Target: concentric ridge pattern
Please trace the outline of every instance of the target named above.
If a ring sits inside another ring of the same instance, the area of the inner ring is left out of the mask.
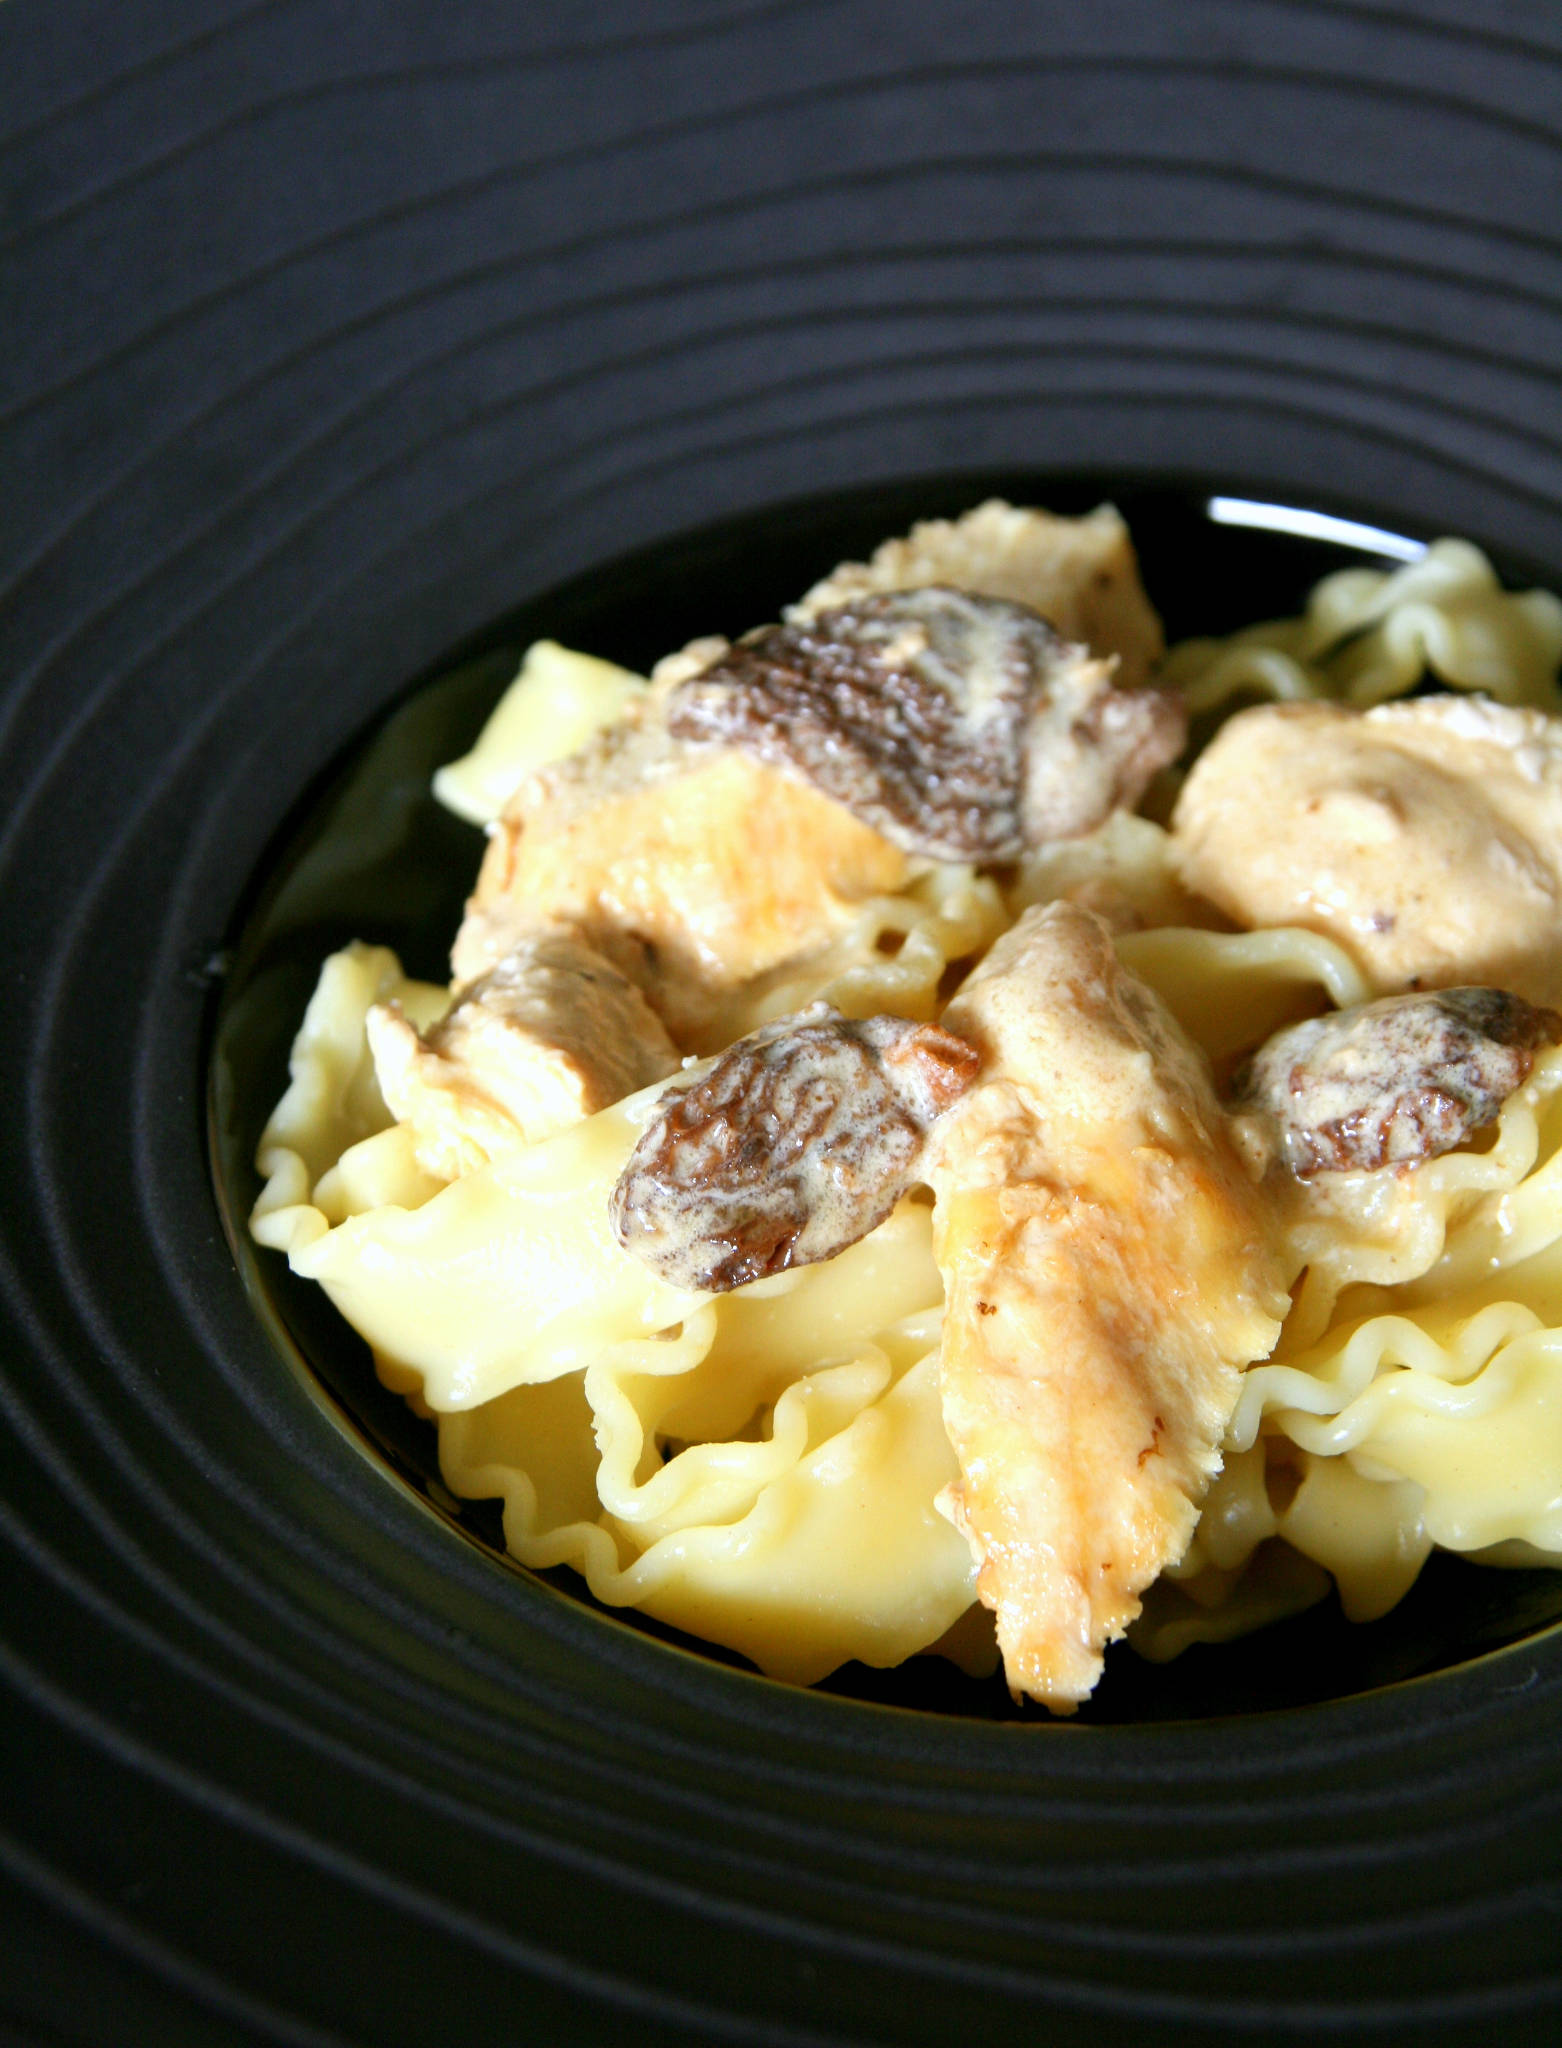
[[[1518,2040],[1557,2026],[1562,1649],[1553,1637],[1418,1684],[1304,1713],[1138,1729],[987,1726],[790,1692],[661,1646],[491,1564],[335,1428],[250,1309],[221,1227],[206,1163],[203,1062],[224,944],[277,827],[325,765],[451,644],[563,578],[684,529],[798,496],[982,468],[1207,475],[1475,535],[1513,560],[1562,577],[1562,38],[1550,8],[1213,0],[1076,8],[1054,0],[727,0],[335,9],[315,0],[0,9],[0,238],[8,307],[0,378],[0,930],[12,1061],[0,1220],[1,1881],[10,1911],[0,2041],[95,2043],[558,2041],[942,2042],[980,2030],[1085,2042],[1116,2021],[1173,2045],[1221,2039]]]

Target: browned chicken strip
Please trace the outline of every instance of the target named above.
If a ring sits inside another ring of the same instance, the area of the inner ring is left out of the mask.
[[[1128,528],[1114,507],[1103,505],[1084,517],[1070,518],[993,499],[953,520],[919,522],[906,537],[886,541],[866,563],[844,563],[786,614],[792,624],[873,593],[940,584],[1023,604],[1045,617],[1065,640],[1084,643],[1095,656],[1117,656],[1116,681],[1127,689],[1143,684],[1164,648],[1161,624],[1143,589]]]
[[[907,855],[872,827],[804,783],[734,748],[691,745],[668,735],[653,707],[609,730],[585,750],[525,780],[495,827],[452,959],[458,980],[481,973],[525,925],[540,919],[567,922],[641,986],[682,1045],[704,1050],[703,1026],[721,995],[829,939],[864,899],[900,888],[912,871]]]
[[[946,1012],[945,1024],[983,1053],[980,1081],[936,1126],[927,1172],[935,1193],[935,1251],[947,1285],[941,1372],[944,1417],[961,1474],[939,1503],[972,1544],[981,1599],[993,1609],[1010,1688],[1067,1714],[1095,1687],[1105,1649],[1139,1613],[1142,1590],[1186,1549],[1246,1367],[1272,1349],[1287,1302],[1264,1199],[1241,1165],[1205,1064],[1156,997],[1119,966],[1105,922],[1070,904],[1033,909],[998,943]]]
[[[1115,689],[1110,664],[1090,657],[1025,606],[950,589],[928,588],[871,597],[802,625],[762,628],[692,677],[663,688],[580,752],[525,779],[496,824],[452,962],[458,980],[481,974],[525,927],[541,919],[569,923],[641,986],[680,1044],[701,1051],[723,995],[826,943],[865,899],[901,888],[929,861],[1006,860],[1037,844],[1090,831],[1118,805],[1135,802],[1153,772],[1180,751],[1185,727],[1179,703],[1159,691]]]
[[[393,1115],[412,1129],[417,1156],[427,1171],[451,1179],[521,1144],[537,1141],[676,1071],[680,1055],[638,988],[570,930],[545,928],[519,941],[494,967],[465,989],[448,1014],[422,1036],[395,1005],[377,1005],[368,1014],[367,1029],[381,1091]]]

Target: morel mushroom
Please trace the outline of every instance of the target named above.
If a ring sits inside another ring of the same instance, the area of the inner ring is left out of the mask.
[[[917,1178],[928,1127],[969,1087],[981,1060],[976,1050],[950,1032],[884,1015],[853,1023],[821,1003],[739,1040],[692,1086],[669,1088],[614,1189],[609,1212],[618,1241],[675,1286],[720,1293],[785,1269],[830,1258],[880,1224]]]
[[[1236,1080],[1236,1107],[1266,1113],[1277,1125],[1283,1157],[1296,1177],[1410,1164],[1457,1148],[1490,1123],[1531,1071],[1536,1046],[1562,1041],[1562,1017],[1501,989],[1461,987],[1392,997],[1305,1021],[1274,1034]]]
[[[1180,702],[1161,690],[1114,688],[1112,665],[1061,639],[1047,621],[1023,605],[938,585],[874,595],[747,636],[673,691],[667,706],[667,730],[684,739],[720,742],[792,770],[908,851],[943,860],[1008,860],[1032,846],[1089,832],[1117,806],[1136,803],[1153,774],[1181,751],[1186,725]]]

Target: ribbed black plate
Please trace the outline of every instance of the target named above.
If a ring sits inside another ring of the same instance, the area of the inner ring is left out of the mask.
[[[343,1434],[256,1314],[224,1236],[206,1156],[204,1057],[230,939],[281,831],[329,766],[453,645],[571,579],[679,535],[805,498],[978,473],[1228,478],[1297,504],[1366,505],[1404,529],[1467,531],[1522,569],[1562,580],[1561,32],[1550,7],[1191,0],[1181,7],[816,0],[380,7],[64,3],[0,9],[0,451],[0,932],[12,1090],[1,1127],[0,1878],[6,1901],[0,2042],[770,2041],[1090,2040],[1140,2027],[1162,2039],[1546,2040],[1561,2022],[1562,1649],[1553,1635],[1343,1702],[1210,1721],[1052,1728],[910,1712],[778,1687],[656,1640],[495,1564]]]

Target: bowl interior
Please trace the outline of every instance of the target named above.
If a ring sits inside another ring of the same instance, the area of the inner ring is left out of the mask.
[[[1259,524],[1260,512],[1210,511],[1214,498],[1236,496],[1229,480],[990,474],[868,488],[732,519],[598,568],[522,606],[413,685],[368,736],[327,769],[281,826],[235,926],[210,1063],[211,1140],[218,1194],[246,1286],[285,1367],[296,1371],[333,1421],[466,1538],[490,1550],[496,1572],[521,1570],[504,1555],[498,1504],[456,1502],[438,1479],[434,1431],[377,1381],[366,1347],[318,1290],[250,1242],[244,1220],[260,1186],[252,1162],[260,1129],[285,1084],[288,1049],[324,956],[355,937],[394,946],[412,975],[445,980],[448,948],[481,855],[481,834],[445,813],[428,792],[434,767],[464,752],[532,639],[547,637],[639,670],[701,632],[737,634],[770,617],[841,559],[860,557],[919,518],[953,515],[991,494],[1077,513],[1110,496],[1129,520],[1148,590],[1173,641],[1295,612],[1319,577],[1345,565],[1401,560],[1420,537],[1356,507],[1348,515],[1282,507],[1280,524]],[[1194,1647],[1170,1665],[1152,1666],[1119,1645],[1081,1719],[1102,1723],[1239,1714],[1338,1698],[1442,1670],[1562,1622],[1562,1571],[1495,1571],[1435,1553],[1409,1596],[1385,1619],[1363,1627],[1345,1622],[1335,1600],[1233,1645]],[[1003,1718],[1018,1714],[1000,1679],[977,1684],[938,1659],[923,1658],[888,1673],[848,1665],[826,1687],[852,1698],[963,1716]],[[650,1622],[632,1624],[720,1659],[727,1656]],[[590,1605],[583,1583],[563,1570],[549,1580]],[[1516,580],[1534,580],[1524,564],[1497,563]],[[624,1616],[601,1609],[605,1625],[624,1626]]]

